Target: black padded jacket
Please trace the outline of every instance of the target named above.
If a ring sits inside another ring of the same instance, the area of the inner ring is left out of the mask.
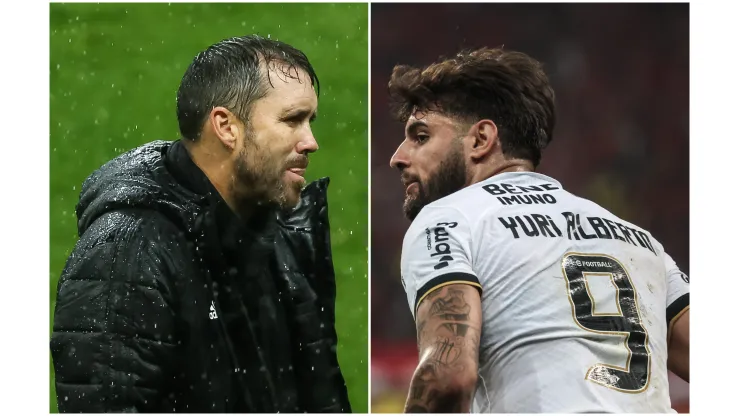
[[[238,220],[189,156],[182,142],[156,141],[130,151],[105,164],[84,182],[77,210],[79,240],[67,262],[58,285],[51,345],[58,404],[60,412],[262,412],[351,412],[347,391],[337,360],[335,322],[335,279],[330,246],[327,198],[328,177],[311,183],[304,189],[300,205],[288,216],[267,211],[256,214],[248,225]]]

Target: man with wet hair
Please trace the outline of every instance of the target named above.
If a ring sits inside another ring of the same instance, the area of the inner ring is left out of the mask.
[[[337,360],[334,304],[335,288],[326,200],[328,178],[304,186],[310,154],[319,149],[310,125],[317,115],[319,80],[305,53],[285,43],[256,36],[242,36],[220,41],[197,55],[183,76],[177,95],[177,116],[182,138],[173,142],[158,141],[143,145],[108,162],[84,182],[77,210],[80,239],[68,260],[59,283],[51,344],[60,412],[260,412],[351,412],[346,387]]]

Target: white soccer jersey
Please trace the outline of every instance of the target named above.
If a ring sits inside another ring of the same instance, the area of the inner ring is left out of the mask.
[[[427,205],[413,222],[404,239],[401,266],[403,284],[414,316],[420,302],[432,289],[459,282],[480,288],[483,318],[480,348],[479,379],[473,402],[473,412],[490,413],[516,412],[533,413],[550,412],[567,413],[592,412],[639,413],[671,412],[667,371],[667,329],[689,306],[689,281],[650,233],[617,217],[593,202],[572,195],[553,179],[537,173],[502,173]]]

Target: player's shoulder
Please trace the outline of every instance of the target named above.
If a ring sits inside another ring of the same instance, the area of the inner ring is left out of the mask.
[[[573,195],[573,197],[583,205],[590,214],[597,215],[620,223],[630,228],[645,234],[655,241],[654,237],[650,232],[650,231],[641,226],[615,214],[611,211],[596,202],[579,196]]]
[[[662,256],[665,254],[664,248],[660,241],[647,229],[623,217],[619,216],[596,202],[589,199],[572,194],[570,194],[573,199],[583,212],[586,212],[589,218],[602,218],[608,220],[617,225],[618,228],[623,228],[629,230],[633,235],[636,233],[638,237],[645,240],[653,249],[655,255]]]
[[[406,231],[404,238],[404,245],[409,244],[417,239],[421,235],[428,235],[441,228],[450,229],[455,229],[455,233],[460,237],[470,234],[471,224],[475,219],[470,217],[476,213],[467,208],[471,205],[476,205],[468,200],[470,196],[466,188],[424,206]]]

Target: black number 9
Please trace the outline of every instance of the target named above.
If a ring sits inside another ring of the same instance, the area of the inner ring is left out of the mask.
[[[609,388],[628,393],[640,393],[646,389],[650,380],[651,355],[648,343],[648,334],[642,323],[636,299],[636,294],[630,278],[622,265],[614,258],[604,255],[593,255],[569,253],[562,259],[562,268],[567,282],[569,298],[572,305],[574,319],[579,326],[588,331],[605,335],[624,337],[627,351],[626,366],[622,368],[602,363],[593,366],[586,372],[586,379]],[[586,278],[588,274],[610,275],[617,292],[618,314],[595,314],[593,300],[588,289]]]

